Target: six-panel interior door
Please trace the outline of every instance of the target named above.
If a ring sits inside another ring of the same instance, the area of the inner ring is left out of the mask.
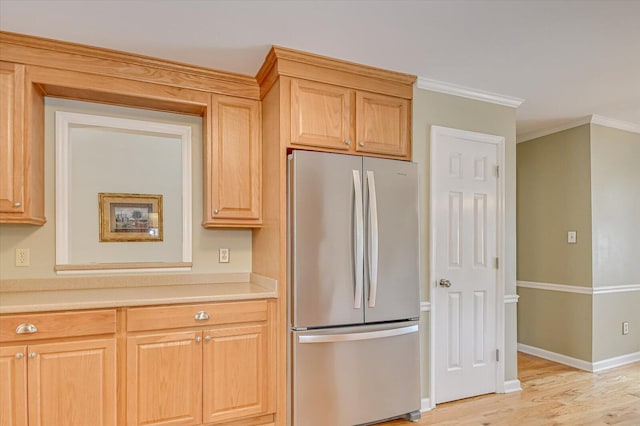
[[[435,384],[435,398],[437,403],[464,398],[496,391],[496,347],[497,235],[497,159],[498,145],[461,136],[451,136],[442,134],[433,140],[433,192],[432,197],[434,217],[432,221],[435,235],[435,275],[431,277],[431,285],[436,286],[435,333]]]

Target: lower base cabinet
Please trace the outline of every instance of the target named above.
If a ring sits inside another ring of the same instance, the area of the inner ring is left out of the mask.
[[[116,426],[116,372],[115,339],[98,339],[93,340],[0,347],[0,377],[2,377],[0,392],[0,426],[41,426],[50,425],[83,426],[89,425],[104,426]]]
[[[269,384],[273,382],[273,365],[270,350],[273,338],[267,301],[252,301],[202,305],[194,305],[191,311],[188,305],[177,306],[169,313],[163,308],[142,308],[130,310],[128,317],[136,331],[129,331],[127,339],[127,425],[132,426],[178,425],[183,426],[218,424],[265,424],[274,421],[268,415],[274,412],[274,392],[270,392]],[[193,327],[195,321],[203,321],[203,327]],[[155,324],[160,324],[165,330],[153,330]],[[174,322],[166,317],[175,314]],[[191,324],[187,329],[178,329]]]

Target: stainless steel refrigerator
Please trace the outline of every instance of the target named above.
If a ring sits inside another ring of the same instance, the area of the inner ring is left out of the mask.
[[[289,297],[288,310],[289,330],[288,353],[289,423],[298,426],[346,426],[371,423],[395,417],[419,418],[420,398],[419,342],[418,323],[419,313],[418,254],[419,246],[417,172],[416,164],[411,162],[318,152],[293,151],[288,161],[288,236],[289,240],[288,267]]]

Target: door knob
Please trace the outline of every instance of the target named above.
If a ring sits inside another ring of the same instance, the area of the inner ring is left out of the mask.
[[[439,284],[441,287],[445,287],[447,288],[451,287],[451,282],[449,280],[445,279],[441,279],[439,280]]]

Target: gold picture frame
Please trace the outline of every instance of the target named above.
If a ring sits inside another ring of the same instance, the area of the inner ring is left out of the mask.
[[[159,242],[163,241],[162,195],[148,194],[106,193],[98,193],[99,209],[99,242]]]

